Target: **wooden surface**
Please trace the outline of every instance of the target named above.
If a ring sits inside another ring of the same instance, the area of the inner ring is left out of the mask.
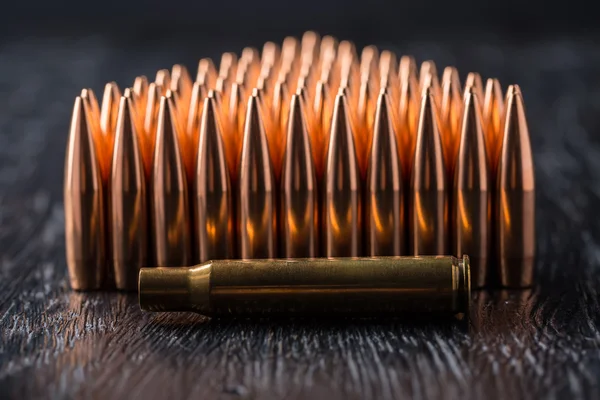
[[[439,67],[454,63],[463,75],[472,70],[501,78],[504,88],[512,82],[521,83],[528,112],[537,174],[538,285],[534,290],[475,294],[470,326],[390,322],[298,321],[211,321],[190,314],[143,314],[134,295],[111,293],[76,294],[68,289],[64,256],[62,196],[62,171],[69,116],[75,95],[86,85],[100,91],[104,82],[114,79],[124,86],[138,74],[148,74],[179,61],[193,68],[198,57],[241,48],[242,42],[214,41],[209,49],[190,38],[178,41],[158,40],[154,50],[147,41],[125,41],[122,37],[95,35],[75,39],[69,36],[31,37],[0,40],[0,302],[0,398],[228,398],[335,399],[438,398],[456,399],[599,398],[600,372],[600,141],[600,48],[590,39],[569,38],[508,43],[494,37],[458,38],[440,42],[399,43],[393,50],[412,53],[419,59],[434,58]]]

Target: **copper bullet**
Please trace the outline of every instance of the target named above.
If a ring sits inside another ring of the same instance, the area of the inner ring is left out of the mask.
[[[489,167],[486,151],[485,138],[482,126],[479,101],[473,87],[466,90],[460,143],[454,178],[453,221],[454,228],[451,235],[454,241],[453,254],[464,254],[469,253],[472,261],[472,282],[475,287],[483,287],[486,283],[491,240],[490,215],[490,192]]]
[[[439,77],[437,69],[435,63],[431,60],[422,62],[419,74],[419,87],[423,89],[428,86],[431,86],[432,93],[437,105],[439,106],[441,99],[441,87],[439,81]]]
[[[262,110],[256,88],[248,100],[239,172],[238,219],[238,229],[240,252],[240,257],[244,259],[257,258],[273,258],[277,256],[277,230],[275,182],[264,125]]]
[[[210,88],[213,88],[215,84],[217,76],[216,70],[212,60],[209,58],[204,58],[199,61],[197,72],[196,81],[197,82]]]
[[[176,64],[172,67],[171,76],[170,89],[175,92],[179,94],[181,98],[182,113],[187,116],[187,109],[190,101],[192,86],[192,81],[189,73],[186,67],[180,64]]]
[[[502,125],[502,118],[504,114],[504,102],[502,90],[498,80],[489,78],[487,81],[485,92],[485,97],[483,107],[483,112],[482,116],[488,154],[490,162],[491,171],[495,173],[503,138]]]
[[[194,209],[196,249],[195,262],[202,262],[215,259],[227,259],[235,257],[234,232],[234,214],[231,190],[230,177],[223,142],[220,115],[213,91],[212,90],[204,101],[197,153],[196,169],[194,183]]]
[[[444,160],[440,134],[437,123],[437,111],[432,88],[426,88],[423,92],[411,179],[411,187],[409,213],[409,226],[410,252],[415,255],[428,255],[445,254],[448,247],[448,195]]]
[[[349,257],[360,256],[362,252],[362,228],[361,224],[362,208],[362,198],[360,172],[355,148],[353,130],[350,119],[348,101],[343,89],[340,89],[340,93],[336,96],[327,153],[323,199],[322,224],[323,236],[323,256],[328,257]]]
[[[145,105],[147,100],[148,88],[149,84],[148,80],[146,76],[139,76],[135,78],[132,89],[136,97],[136,101],[141,105]]]
[[[484,99],[484,91],[482,79],[480,74],[476,72],[470,72],[467,76],[465,83],[465,88],[464,95],[466,95],[468,89],[472,87],[479,100],[480,99]],[[480,106],[483,107],[483,105],[480,101]]]
[[[188,137],[188,143],[192,149],[197,149],[200,131],[201,120],[202,118],[204,101],[208,94],[208,87],[205,85],[197,81],[193,83],[190,100],[189,109],[186,126],[186,133]],[[196,157],[195,150],[191,153]]]
[[[144,168],[138,138],[133,105],[131,98],[122,97],[120,102],[116,130],[115,142],[111,170],[110,186],[111,204],[109,217],[112,242],[112,264],[117,288],[125,290],[136,290],[138,273],[140,268],[148,266],[148,230],[147,219],[148,215],[146,186]]]
[[[498,168],[496,199],[497,215],[497,251],[498,255],[500,280],[502,285],[508,287],[524,287],[532,285],[534,272],[535,240],[535,183],[534,168],[528,128],[523,100],[520,89],[517,85],[512,85],[507,89],[503,142]]]
[[[104,182],[108,182],[110,171],[110,166],[112,158],[112,154],[119,103],[121,97],[121,93],[116,83],[112,82],[106,84],[103,96],[100,114],[100,127],[103,138],[103,151],[100,152],[101,156],[99,162],[103,179]]]
[[[310,258],[318,256],[318,209],[317,184],[307,123],[300,95],[292,95],[288,121],[286,145],[285,149],[281,182],[281,201],[280,216],[282,244],[282,258]]]
[[[71,287],[76,290],[86,290],[99,289],[103,283],[106,275],[104,201],[102,182],[97,157],[95,145],[88,116],[92,110],[87,107],[81,97],[77,97],[75,101],[66,153],[64,185],[65,236],[66,242],[66,257]]]
[[[420,105],[418,99],[419,98],[418,83],[412,69],[410,62],[405,62],[404,68],[401,61],[400,80],[400,90],[398,108],[398,118],[396,131],[398,144],[401,151],[402,166],[405,180],[409,181],[413,163],[416,139]],[[411,60],[403,57],[403,60]]]
[[[449,176],[453,176],[455,164],[461,137],[461,121],[463,118],[463,97],[461,94],[460,80],[456,68],[452,67],[447,67],[444,71],[442,82],[442,97],[440,111],[440,127],[445,159]]]
[[[152,182],[152,218],[154,254],[155,261],[157,266],[166,266],[187,265],[191,264],[190,213],[188,194],[188,188],[185,170],[179,147],[176,119],[176,112],[172,97],[167,92],[168,97],[161,97],[158,115]]]
[[[218,77],[215,84],[215,89],[219,92],[224,96],[228,95],[231,85],[235,78],[235,72],[237,68],[237,56],[233,53],[223,53],[220,63]]]
[[[366,216],[365,221],[367,237],[366,255],[373,256],[399,256],[405,254],[405,218],[404,197],[402,169],[396,137],[392,121],[394,116],[387,89],[382,89],[378,98],[374,126],[374,130],[368,162],[366,197],[365,205]]]
[[[152,173],[153,165],[154,150],[156,138],[157,122],[158,113],[161,94],[161,88],[154,83],[149,83],[147,99],[143,120],[143,132],[146,139],[145,141],[140,141],[140,145],[141,149],[147,178],[150,179]]]
[[[329,139],[329,131],[331,123],[331,104],[330,91],[326,82],[322,81],[318,81],[316,85],[313,106],[313,118],[311,134],[311,144],[313,152],[313,157],[315,164],[315,169],[318,180],[320,181],[324,174],[326,155]]]
[[[161,95],[165,95],[166,91],[170,89],[171,85],[171,78],[170,71],[167,69],[162,69],[158,71],[155,78],[155,82],[156,84],[160,89],[161,93]]]

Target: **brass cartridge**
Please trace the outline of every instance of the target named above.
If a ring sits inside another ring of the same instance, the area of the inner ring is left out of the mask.
[[[144,268],[139,271],[139,299],[141,309],[145,311],[192,311],[209,316],[237,316],[302,315],[306,316],[329,315],[366,317],[429,313],[452,315],[459,317],[468,316],[470,297],[470,269],[468,256],[458,259],[451,256],[424,256],[416,257],[341,258],[246,260],[214,260],[191,267],[165,268]]]

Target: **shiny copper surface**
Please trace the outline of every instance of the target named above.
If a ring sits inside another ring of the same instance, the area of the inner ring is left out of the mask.
[[[204,101],[197,153],[196,170],[193,189],[195,241],[196,253],[194,259],[201,262],[211,259],[226,259],[235,257],[234,214],[234,207],[232,197],[232,190],[224,146],[218,106],[212,90]]]
[[[244,259],[257,258],[273,258],[277,256],[277,220],[276,187],[263,120],[262,111],[257,90],[254,90],[248,101],[239,172],[238,213],[238,224],[239,256]]]
[[[506,104],[506,114],[501,154],[499,160],[496,195],[497,219],[497,253],[499,265],[498,271],[502,285],[509,287],[523,287],[532,285],[534,276],[535,238],[535,176],[528,127],[522,95],[518,85],[512,85],[507,89]]]
[[[142,157],[140,149],[132,99],[128,97],[121,97],[118,113],[110,180],[110,211],[109,220],[112,243],[111,249],[112,263],[117,288],[125,290],[137,290],[137,280],[139,269],[148,266],[148,216],[146,182]]]
[[[64,184],[65,235],[66,245],[66,257],[71,287],[76,290],[91,290],[101,288],[106,275],[104,201],[101,177],[93,138],[90,126],[90,114],[92,110],[87,107],[81,97],[77,97],[75,101],[66,153]]]
[[[526,127],[523,107],[513,105],[511,133],[505,141],[505,102],[499,80],[487,79],[485,88],[478,72],[468,73],[462,89],[457,69],[426,60],[418,65],[413,57],[370,46],[358,48],[351,42],[307,31],[301,38],[287,37],[280,43],[268,42],[261,47],[244,47],[239,54],[223,53],[216,68],[210,58],[202,58],[192,75],[182,63],[158,71],[151,83],[143,76],[136,77],[131,88],[124,87],[128,118],[123,137],[129,137],[128,126],[135,134],[146,186],[148,216],[148,264],[154,266],[157,255],[166,266],[226,257],[259,258],[417,254],[472,253],[476,287],[492,281],[481,272],[487,263],[493,276],[500,275],[507,286],[522,286],[531,282],[533,230],[533,188],[524,177],[532,163],[531,152],[521,145]],[[111,222],[112,183],[110,177],[121,92],[113,81],[105,86],[101,107],[92,90],[83,88],[80,99],[86,112],[86,129],[94,148],[94,156],[102,187],[105,240],[103,253],[112,263],[111,244],[122,248],[132,235]],[[129,140],[118,161],[131,170],[119,171],[124,182],[134,182]],[[503,143],[507,141],[508,159],[501,162]],[[487,218],[483,218],[486,198],[490,197]],[[485,143],[486,162],[479,149]],[[491,241],[488,251],[484,251],[486,241]]]
[[[322,254],[327,257],[361,256],[362,252],[362,198],[360,172],[356,154],[349,113],[349,106],[343,90],[336,96],[328,147],[324,184],[322,220],[323,244]]]
[[[461,137],[454,177],[454,198],[452,203],[453,213],[453,229],[451,233],[453,240],[453,254],[469,254],[472,261],[472,282],[474,287],[483,287],[486,283],[491,240],[491,229],[490,225],[491,205],[490,201],[491,189],[489,174],[489,167],[484,135],[481,118],[479,101],[473,87],[466,90]]]
[[[449,239],[448,234],[448,193],[443,152],[438,124],[437,109],[431,88],[425,88],[421,102],[421,107],[411,179],[409,211],[409,224],[410,252],[415,255],[430,255],[443,254],[447,252]]]
[[[319,245],[318,236],[318,202],[317,183],[308,128],[303,105],[299,94],[297,94],[292,96],[288,121],[286,146],[281,177],[281,196],[280,219],[282,246],[282,257],[289,258],[305,257],[309,258],[318,256]]]
[[[482,120],[486,137],[486,143],[490,164],[490,169],[493,174],[496,170],[497,166],[503,139],[503,126],[502,126],[504,114],[504,100],[502,90],[498,79],[488,79],[486,85],[484,102],[483,107]]]
[[[442,142],[444,149],[444,159],[445,159],[449,176],[453,176],[457,153],[460,144],[461,132],[461,124],[463,113],[463,102],[458,71],[453,67],[447,67],[444,71],[442,82],[442,95],[440,111],[440,129],[442,133]]]
[[[187,265],[191,263],[190,212],[187,181],[184,166],[179,147],[174,100],[167,92],[167,97],[163,96],[160,100],[157,127],[152,180],[152,223],[154,254],[154,260],[157,266],[165,266]]]
[[[382,89],[378,98],[374,126],[374,132],[368,162],[366,189],[365,212],[366,246],[365,255],[376,256],[383,256],[404,255],[406,246],[405,199],[402,170],[400,154],[392,121],[394,116],[387,90]]]

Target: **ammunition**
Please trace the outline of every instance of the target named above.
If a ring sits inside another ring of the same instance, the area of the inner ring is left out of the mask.
[[[74,287],[97,287],[101,283],[80,283],[96,274],[97,264],[89,260],[104,256],[108,265],[104,288],[112,281],[113,264],[121,288],[131,288],[131,278],[144,262],[141,232],[147,230],[146,266],[182,266],[217,259],[248,259],[428,255],[470,253],[476,288],[498,280],[511,288],[531,285],[535,239],[533,160],[519,87],[512,86],[505,97],[498,79],[483,80],[477,72],[470,72],[462,83],[456,68],[426,60],[418,65],[414,58],[369,46],[358,48],[351,42],[307,31],[301,38],[287,37],[281,43],[267,42],[261,47],[245,47],[240,54],[223,53],[216,68],[210,58],[199,59],[196,72],[179,63],[158,71],[152,80],[140,75],[122,93],[114,81],[105,85],[101,107],[91,89],[83,89],[73,119],[78,121],[77,151],[66,154],[65,183],[65,210]],[[81,230],[91,225],[106,235],[103,243]],[[66,178],[74,169],[84,174],[67,182]],[[144,220],[134,214],[145,207],[148,215]],[[143,178],[137,175],[138,158],[142,160]],[[86,175],[84,193],[78,189]],[[118,114],[122,97],[126,108]]]
[[[472,280],[474,287],[483,287],[486,283],[490,244],[490,194],[489,169],[484,136],[481,120],[479,100],[473,87],[469,87],[465,94],[465,103],[461,137],[454,177],[453,224],[454,228],[452,234],[454,242],[453,253],[460,254],[468,252],[473,263]]]
[[[405,257],[263,260],[229,260],[211,261],[189,268],[143,268],[139,277],[139,299],[141,309],[145,311],[192,311],[214,317],[233,316],[258,316],[281,315],[315,316],[319,315],[369,317],[429,313],[468,318],[470,301],[470,275],[469,258],[465,255],[461,260],[447,255],[434,257]]]
[[[524,106],[520,89],[517,85],[513,85],[508,88],[506,98],[506,113],[501,154],[499,161],[496,196],[497,218],[497,253],[499,265],[498,269],[501,285],[508,287],[522,287],[531,286],[533,282],[535,247],[535,179],[529,135]]]
[[[175,113],[173,100],[171,96],[163,96],[160,101],[154,156],[152,183],[152,218],[154,257],[157,266],[167,266],[188,265],[191,261],[190,225],[190,213],[187,182],[184,165],[182,160],[177,137],[177,127],[175,121]]]
[[[499,155],[502,144],[503,137],[502,126],[502,118],[504,114],[504,101],[501,87],[498,79],[488,79],[485,91],[485,97],[483,106],[482,121],[486,138],[486,143],[490,164],[490,171],[494,173],[497,167]]]
[[[360,172],[356,155],[348,104],[344,89],[336,97],[327,154],[325,183],[322,215],[323,219],[323,255],[327,257],[343,257],[360,256],[362,252],[362,228],[361,224],[362,208],[362,197],[360,181]]]
[[[374,127],[374,133],[369,158],[367,174],[366,203],[366,216],[365,221],[367,237],[366,255],[375,256],[392,256],[405,254],[405,213],[402,169],[396,137],[392,123],[393,118],[392,110],[386,89],[382,89],[378,99]]]
[[[112,161],[110,185],[111,204],[109,217],[112,242],[112,264],[117,288],[125,290],[135,290],[137,286],[138,271],[142,267],[148,266],[147,194],[143,163],[139,145],[133,105],[130,97],[122,97],[120,102],[116,127],[115,144]]]
[[[219,110],[212,90],[204,102],[197,154],[196,170],[193,189],[194,193],[194,209],[196,249],[196,262],[202,262],[212,259],[223,259],[234,258],[235,252],[233,202],[232,203],[230,177],[223,144],[221,127],[219,119]]]
[[[426,255],[445,254],[448,247],[448,194],[443,153],[439,130],[437,124],[437,114],[435,101],[433,97],[432,89],[426,87],[423,93],[419,123],[411,179],[411,187],[409,211],[409,222],[410,252],[415,255]]]
[[[244,259],[257,258],[273,258],[277,256],[277,228],[275,186],[275,182],[262,115],[262,110],[259,103],[258,92],[255,88],[248,102],[239,173],[238,226],[240,257]]]
[[[103,190],[94,141],[92,137],[89,112],[93,111],[86,107],[81,97],[76,97],[66,154],[64,185],[65,231],[66,247],[66,259],[68,267],[71,287],[76,290],[91,290],[100,288],[106,276],[104,203]]]
[[[293,95],[291,101],[287,132],[286,148],[284,158],[282,175],[280,216],[282,244],[282,256],[286,258],[310,258],[318,256],[318,209],[317,184],[311,148],[303,104],[299,95]]]

